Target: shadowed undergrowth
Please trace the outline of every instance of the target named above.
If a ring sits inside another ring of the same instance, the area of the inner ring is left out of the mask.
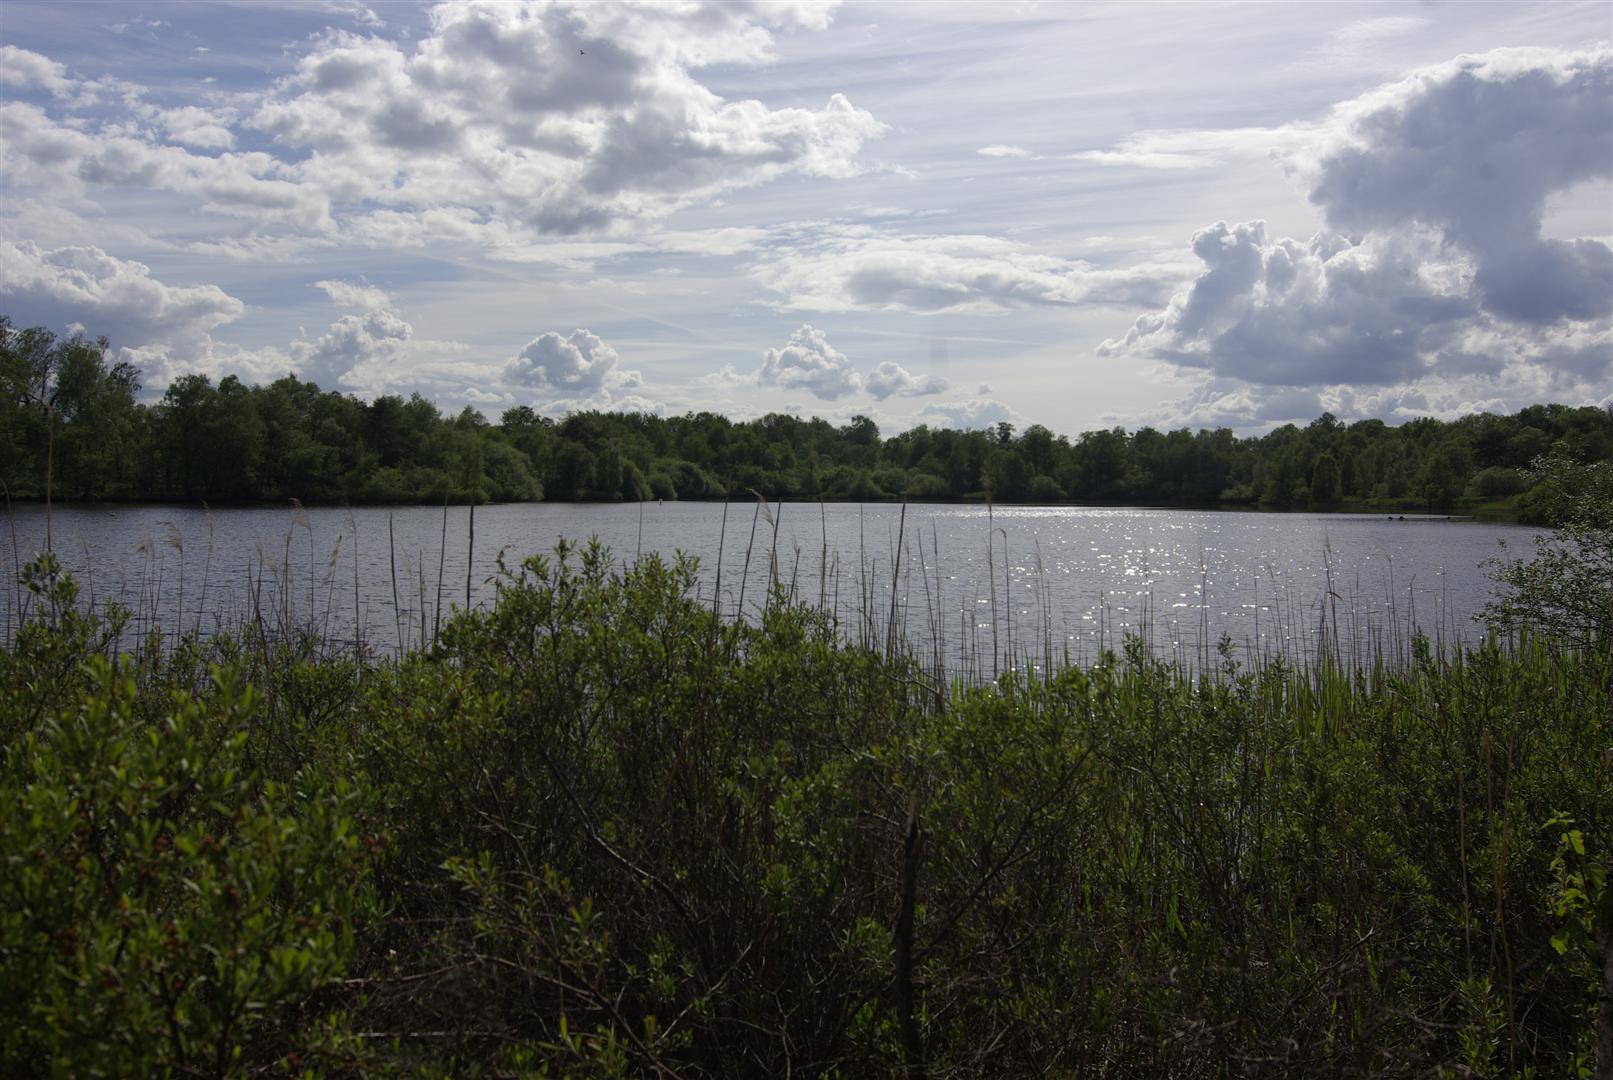
[[[360,661],[307,635],[189,636],[110,657],[115,628],[81,611],[71,583],[35,565],[33,617],[0,660],[0,986],[0,1073],[45,1074],[792,1075],[1590,1075],[1608,920],[1605,869],[1613,839],[1613,714],[1607,649],[1520,635],[1459,653],[1413,643],[1410,663],[1359,670],[1324,658],[1300,670],[1278,659],[1190,672],[1135,644],[1092,665],[950,687],[910,657],[849,645],[822,611],[775,596],[756,621],[722,618],[694,594],[694,568],[647,557],[625,568],[597,547],[529,560],[500,581],[496,604],[446,620],[434,648],[393,661]]]

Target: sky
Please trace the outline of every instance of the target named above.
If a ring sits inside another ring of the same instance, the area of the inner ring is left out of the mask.
[[[553,417],[585,409],[873,417],[887,434],[911,427],[1041,423],[1063,434],[1111,426],[1228,426],[1249,434],[1330,412],[1345,420],[1502,412],[1545,401],[1613,406],[1613,9],[1609,3],[1180,4],[677,2],[663,3],[3,2],[0,17],[0,311],[15,324],[108,337],[113,357],[139,366],[147,400],[184,374],[265,382],[290,373],[357,396],[421,393],[449,411],[530,406]]]

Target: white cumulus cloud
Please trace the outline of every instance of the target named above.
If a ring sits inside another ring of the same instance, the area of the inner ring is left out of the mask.
[[[1600,238],[1546,239],[1540,229],[1548,198],[1588,179],[1613,177],[1612,51],[1505,50],[1441,64],[1337,107],[1326,131],[1294,160],[1330,228],[1307,240],[1271,237],[1261,221],[1210,225],[1192,238],[1201,272],[1165,305],[1138,318],[1124,335],[1101,343],[1099,355],[1142,354],[1206,376],[1204,385],[1182,409],[1194,420],[1243,414],[1271,421],[1298,407],[1369,404],[1376,416],[1411,401],[1454,408],[1465,403],[1594,400],[1613,377],[1613,253]]]
[[[316,339],[296,341],[291,348],[291,356],[301,377],[327,390],[356,389],[362,376],[369,376],[368,382],[383,385],[402,373],[388,373],[384,370],[398,365],[408,354],[408,346],[414,336],[413,327],[389,307],[342,316]]]
[[[264,225],[287,225],[301,229],[318,229],[331,224],[329,198],[309,185],[282,178],[288,171],[269,155],[258,153],[193,154],[183,147],[160,144],[138,132],[116,127],[92,132],[69,120],[57,121],[39,107],[25,102],[0,103],[0,174],[39,197],[81,198],[92,187],[163,190],[189,197],[203,210],[240,217]]]
[[[828,177],[853,175],[858,151],[885,126],[836,93],[820,109],[770,108],[755,100],[726,101],[696,80],[695,69],[717,63],[755,64],[771,58],[771,27],[803,23],[788,12],[726,4],[665,6],[475,3],[434,7],[429,33],[415,45],[348,33],[327,33],[251,119],[280,144],[309,154],[298,173],[338,203],[410,210],[458,206],[545,234],[597,232],[666,215],[680,206],[791,172]]]
[[[66,96],[73,92],[73,82],[67,75],[63,65],[41,54],[11,45],[0,45],[0,85],[24,89],[37,87],[57,96]]]
[[[169,140],[192,148],[226,150],[235,146],[235,136],[230,127],[230,118],[215,111],[195,106],[183,106],[161,111],[161,122]]]
[[[566,337],[549,331],[529,341],[502,370],[505,383],[529,394],[540,394],[534,406],[542,413],[556,415],[591,410],[661,413],[665,406],[638,393],[643,381],[639,371],[622,369],[616,349],[597,335],[579,327]]]
[[[917,397],[944,393],[949,387],[947,380],[935,375],[915,376],[897,363],[887,361],[879,363],[863,382],[870,395],[880,400],[895,396]]]
[[[479,386],[496,380],[498,366],[466,355],[469,347],[457,342],[420,338],[386,291],[363,282],[328,279],[312,283],[346,312],[315,338],[301,337],[290,345],[289,362],[303,379],[317,383],[322,389],[365,394],[420,392],[431,398],[487,403],[487,393]]]
[[[0,241],[0,297],[16,325],[41,325],[59,332],[71,325],[82,325],[98,336],[106,336],[116,348],[143,349],[150,356],[160,355],[182,363],[198,363],[212,353],[211,331],[242,316],[246,305],[214,285],[172,286],[156,278],[144,263],[116,258],[93,246],[42,249],[29,241]]]
[[[204,210],[250,220],[227,241],[247,251],[254,235],[282,238],[284,229],[311,237],[404,247],[457,240],[507,248],[574,233],[636,235],[678,209],[783,176],[848,177],[861,171],[859,154],[886,126],[838,93],[814,104],[775,108],[754,99],[722,97],[700,80],[702,68],[772,62],[776,33],[822,29],[830,7],[692,2],[673,5],[473,2],[435,5],[420,37],[386,38],[361,4],[349,12],[367,31],[328,30],[304,44],[291,72],[266,90],[234,94],[227,108],[200,101],[153,107],[138,86],[72,79],[51,57],[10,46],[0,47],[0,79],[7,85],[49,91],[49,108],[27,101],[0,102],[0,174],[14,190],[42,200],[80,201],[100,190],[154,190],[193,200]]]
[[[1582,181],[1613,177],[1613,123],[1608,122],[1613,94],[1613,50],[1573,53],[1540,49],[1510,49],[1464,58],[1421,71],[1340,109],[1340,129],[1311,166],[1311,197],[1334,228],[1347,232],[1386,231],[1413,225],[1429,226],[1465,249],[1476,262],[1475,293],[1487,309],[1504,318],[1533,324],[1613,315],[1613,250],[1598,239],[1542,240],[1541,220],[1547,198]]]
[[[526,343],[506,369],[506,380],[517,385],[547,388],[590,394],[606,389],[638,384],[638,373],[620,371],[618,354],[611,345],[585,329],[576,329],[567,338],[550,331]]]
[[[391,307],[391,299],[385,291],[367,284],[333,279],[315,281],[313,285],[327,294],[331,301],[341,307],[361,309],[367,311],[385,310]]]
[[[1027,421],[1026,417],[1001,401],[987,398],[975,398],[966,400],[928,404],[917,413],[920,423],[963,430],[970,430],[994,427],[998,423],[1004,422],[1023,427]]]
[[[174,286],[154,276],[147,264],[114,256],[95,246],[85,245],[46,249],[27,241],[0,241],[0,305],[18,326],[39,325],[60,333],[82,326],[91,334],[108,338],[114,360],[136,366],[145,394],[153,397],[180,375],[206,374],[216,378],[232,374],[257,383],[285,374],[290,361],[286,353],[277,347],[247,348],[214,340],[213,332],[243,316],[247,305],[215,285]]]
[[[861,387],[861,378],[846,356],[831,345],[823,332],[804,323],[792,333],[788,342],[783,348],[770,348],[764,354],[763,363],[756,376],[759,385],[806,390],[823,400],[832,401],[856,392]]]

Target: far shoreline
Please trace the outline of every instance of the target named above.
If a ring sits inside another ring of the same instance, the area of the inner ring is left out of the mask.
[[[745,497],[626,500],[481,500],[473,504],[479,508],[546,505],[591,507],[677,504],[688,505],[750,505],[759,498],[771,505],[791,504],[858,505],[881,507],[921,506],[1120,510],[1161,510],[1270,515],[1307,514],[1418,520],[1470,521],[1501,524],[1540,525],[1525,518],[1525,511],[1507,501],[1445,507],[1378,502],[1346,502],[1324,506],[1279,506],[1239,501],[1197,502],[1057,502],[988,500],[984,497],[864,500],[789,496],[771,496],[746,493]],[[50,507],[81,509],[131,507],[170,507],[194,510],[394,509],[464,508],[472,504],[462,499],[427,499],[405,502],[344,502],[289,499],[282,501],[221,501],[162,498],[142,499],[79,500],[52,498]],[[45,507],[45,500],[33,495],[13,495],[7,501],[7,507]]]

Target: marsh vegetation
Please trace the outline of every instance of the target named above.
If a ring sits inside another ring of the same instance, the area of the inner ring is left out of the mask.
[[[1508,632],[1460,650],[1411,635],[1402,654],[1357,658],[1330,651],[1241,659],[1231,641],[1205,664],[1161,658],[1139,637],[1089,663],[947,680],[893,638],[865,641],[780,584],[749,620],[713,608],[688,561],[620,560],[594,545],[511,564],[488,606],[447,616],[433,642],[398,658],[368,655],[303,628],[248,622],[226,633],[149,635],[127,648],[47,556],[25,568],[30,616],[0,661],[3,682],[0,949],[0,1050],[7,1074],[620,1075],[1589,1075],[1613,1030],[1605,983],[1613,781],[1608,589],[1590,577],[1569,622],[1535,576],[1608,544],[1607,521],[1580,509],[1540,560],[1501,568],[1496,613]]]

